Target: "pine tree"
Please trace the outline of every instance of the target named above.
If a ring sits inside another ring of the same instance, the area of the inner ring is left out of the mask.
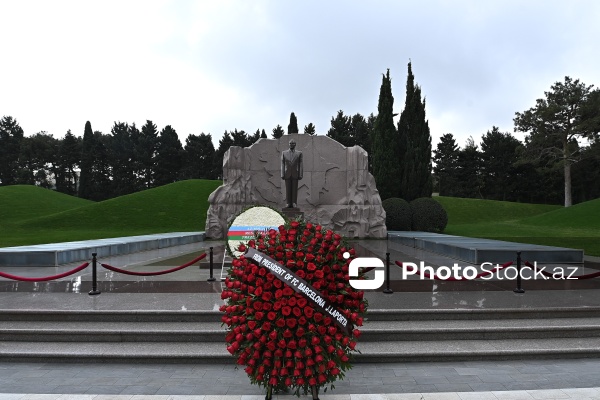
[[[297,119],[293,111],[290,116],[290,122],[288,126],[288,134],[297,134],[299,131],[297,121]]]
[[[262,129],[261,133],[260,138],[267,138],[267,137],[266,133],[264,129]]]
[[[378,105],[378,114],[374,124],[372,135],[372,144],[373,174],[382,200],[392,197],[397,197],[398,193],[399,171],[398,166],[402,161],[398,156],[398,137],[393,119],[393,98],[391,88],[391,80],[388,69],[387,74],[383,76],[380,91]]]
[[[304,134],[313,135],[317,134],[316,133],[316,129],[314,124],[312,123],[310,123],[304,127]]]
[[[143,188],[149,188],[154,187],[154,174],[156,166],[156,157],[158,142],[158,130],[156,125],[151,120],[147,120],[145,124],[143,125],[138,137],[137,142],[134,148],[134,154],[136,162],[136,169]]]
[[[409,201],[422,197],[431,197],[432,191],[432,178],[431,173],[432,169],[431,156],[431,137],[428,122],[425,115],[425,100],[421,100],[421,88],[414,83],[414,78],[410,61],[408,67],[408,74],[406,86],[406,95],[405,106],[401,114],[398,125],[400,154],[404,167],[400,189],[400,196]],[[405,144],[406,150],[402,151]]]
[[[184,149],[186,162],[183,169],[184,177],[186,179],[216,179],[217,175],[214,167],[215,149],[210,134],[201,133],[199,136],[190,134],[186,140],[186,144]]]
[[[160,186],[175,182],[179,179],[180,173],[183,166],[183,148],[176,132],[169,124],[159,134],[158,144],[156,160],[155,185]]]
[[[4,116],[0,121],[0,185],[12,185],[17,183],[19,166],[19,155],[21,143],[24,137],[23,129],[19,125],[16,120],[9,116]]]
[[[76,170],[79,168],[81,160],[81,144],[78,138],[75,137],[69,129],[61,141],[59,146],[57,163],[54,170],[56,181],[56,189],[57,191],[71,195],[75,195],[77,193],[78,183],[78,176]]]
[[[112,172],[112,182],[113,186],[112,191],[112,196],[119,196],[135,192],[135,181],[133,163],[134,156],[133,153],[133,145],[130,134],[131,133],[128,123],[115,122],[111,130],[111,135],[109,155],[110,159],[110,165]]]
[[[457,181],[457,167],[459,151],[459,148],[452,134],[448,133],[441,137],[436,150],[434,150],[434,159],[435,163],[434,172],[435,172],[439,187],[439,196],[453,196]]]
[[[282,127],[278,124],[272,131],[272,134],[273,138],[277,139],[281,138],[284,134],[284,131]]]
[[[354,138],[352,137],[351,126],[351,120],[350,116],[344,115],[343,111],[339,110],[335,118],[333,116],[331,119],[331,127],[325,135],[335,140],[346,147],[350,147],[354,145]]]

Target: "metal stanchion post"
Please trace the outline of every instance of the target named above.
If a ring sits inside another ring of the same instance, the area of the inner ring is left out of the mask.
[[[390,254],[388,251],[386,254],[386,289],[383,290],[383,293],[390,294],[394,293],[393,292],[393,291],[390,287]]]
[[[97,253],[92,253],[92,258],[93,256],[92,263],[92,290],[87,294],[92,295],[97,295],[101,293],[97,288]]]
[[[211,282],[216,280],[213,275],[213,247],[210,247],[209,257],[209,261],[210,277],[206,280]]]
[[[522,288],[521,275],[521,251],[517,252],[517,288],[513,290],[516,293],[525,293],[524,289]]]

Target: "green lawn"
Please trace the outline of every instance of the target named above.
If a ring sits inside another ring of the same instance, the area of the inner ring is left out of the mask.
[[[20,198],[28,198],[27,193],[31,193],[32,198],[40,198],[35,202],[44,203],[44,198],[53,199],[57,195],[61,195],[63,207],[54,207],[43,212],[35,207],[32,200],[27,200],[31,206],[29,215],[23,208],[10,218],[0,220],[0,247],[92,239],[180,231],[204,231],[209,194],[220,185],[222,181],[188,180],[96,203],[67,196],[47,190],[42,193],[37,193],[43,189],[23,186],[20,195],[5,203],[11,207],[18,203]],[[53,203],[48,199],[48,205]]]
[[[97,203],[32,186],[18,186],[0,187],[0,247],[124,236],[180,231],[204,231],[209,194],[220,185],[221,181],[187,180]],[[464,236],[486,238],[584,249],[586,254],[600,256],[600,199],[583,203],[567,208],[559,206],[444,197],[435,197],[448,212],[449,220],[445,233]]]
[[[447,209],[449,216],[449,223],[444,233],[463,236],[487,238],[517,242],[583,249],[587,255],[600,256],[600,199],[582,203],[568,208],[557,206],[527,204],[481,200],[450,198],[441,197],[436,199]]]

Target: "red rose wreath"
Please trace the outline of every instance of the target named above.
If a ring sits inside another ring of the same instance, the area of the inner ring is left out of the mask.
[[[361,326],[367,307],[362,291],[355,290],[349,285],[348,266],[355,254],[354,249],[343,245],[341,236],[312,223],[293,221],[278,229],[258,234],[246,245],[240,245],[240,251],[247,253],[234,260],[222,296],[227,302],[220,309],[226,313],[221,320],[229,327],[226,339],[228,351],[237,358],[237,364],[244,366],[251,382],[267,389],[267,399],[271,398],[273,391],[293,389],[298,396],[301,389],[305,394],[311,389],[313,397],[317,398],[318,389],[343,378],[345,371],[351,368],[351,353],[361,332],[354,326]],[[347,259],[343,257],[346,251],[351,256]]]

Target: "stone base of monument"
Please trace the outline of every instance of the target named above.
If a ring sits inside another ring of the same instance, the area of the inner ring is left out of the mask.
[[[304,217],[304,212],[303,212],[298,208],[297,207],[289,208],[285,207],[287,208],[282,208],[282,213],[286,218],[286,219],[290,220]]]

